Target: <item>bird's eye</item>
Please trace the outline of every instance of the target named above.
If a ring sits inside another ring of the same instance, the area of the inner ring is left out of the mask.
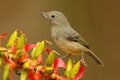
[[[51,18],[55,18],[55,16],[53,15],[51,15]]]

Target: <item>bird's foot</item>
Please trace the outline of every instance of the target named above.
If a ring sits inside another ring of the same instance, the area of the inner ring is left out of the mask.
[[[80,63],[82,66],[87,66],[87,65],[84,59],[82,59],[81,58]]]

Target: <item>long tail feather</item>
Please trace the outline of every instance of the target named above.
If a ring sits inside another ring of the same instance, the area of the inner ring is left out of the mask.
[[[104,63],[93,53],[90,49],[88,55],[93,58],[95,62],[99,65],[105,66],[104,65]]]

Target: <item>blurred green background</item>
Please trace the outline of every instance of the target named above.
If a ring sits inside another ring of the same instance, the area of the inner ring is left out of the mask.
[[[75,29],[86,39],[94,53],[104,62],[105,66],[103,67],[96,66],[96,65],[88,56],[84,56],[86,57],[86,61],[88,65],[86,68],[85,74],[81,80],[119,80],[120,78],[120,1],[118,0],[0,0],[0,33],[7,32],[12,33],[15,29],[19,29],[23,31],[28,37],[29,42],[31,43],[35,43],[39,41],[47,39],[48,40],[52,41],[50,33],[50,25],[48,21],[44,18],[41,16],[40,12],[43,11],[48,12],[46,11],[57,10],[63,12],[66,16],[74,29]],[[51,49],[55,49],[59,52],[62,53],[64,52],[60,52],[60,50],[55,46]],[[80,60],[81,57],[75,56],[74,59]],[[14,80],[18,80],[20,79],[14,78]],[[0,75],[0,80],[1,80],[1,76]]]

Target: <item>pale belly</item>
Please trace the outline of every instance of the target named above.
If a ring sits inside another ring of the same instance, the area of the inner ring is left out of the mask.
[[[76,42],[74,42],[63,40],[61,41],[60,39],[59,41],[55,41],[58,47],[63,51],[69,54],[76,55],[81,55],[82,52],[87,50],[85,47],[80,44]]]

